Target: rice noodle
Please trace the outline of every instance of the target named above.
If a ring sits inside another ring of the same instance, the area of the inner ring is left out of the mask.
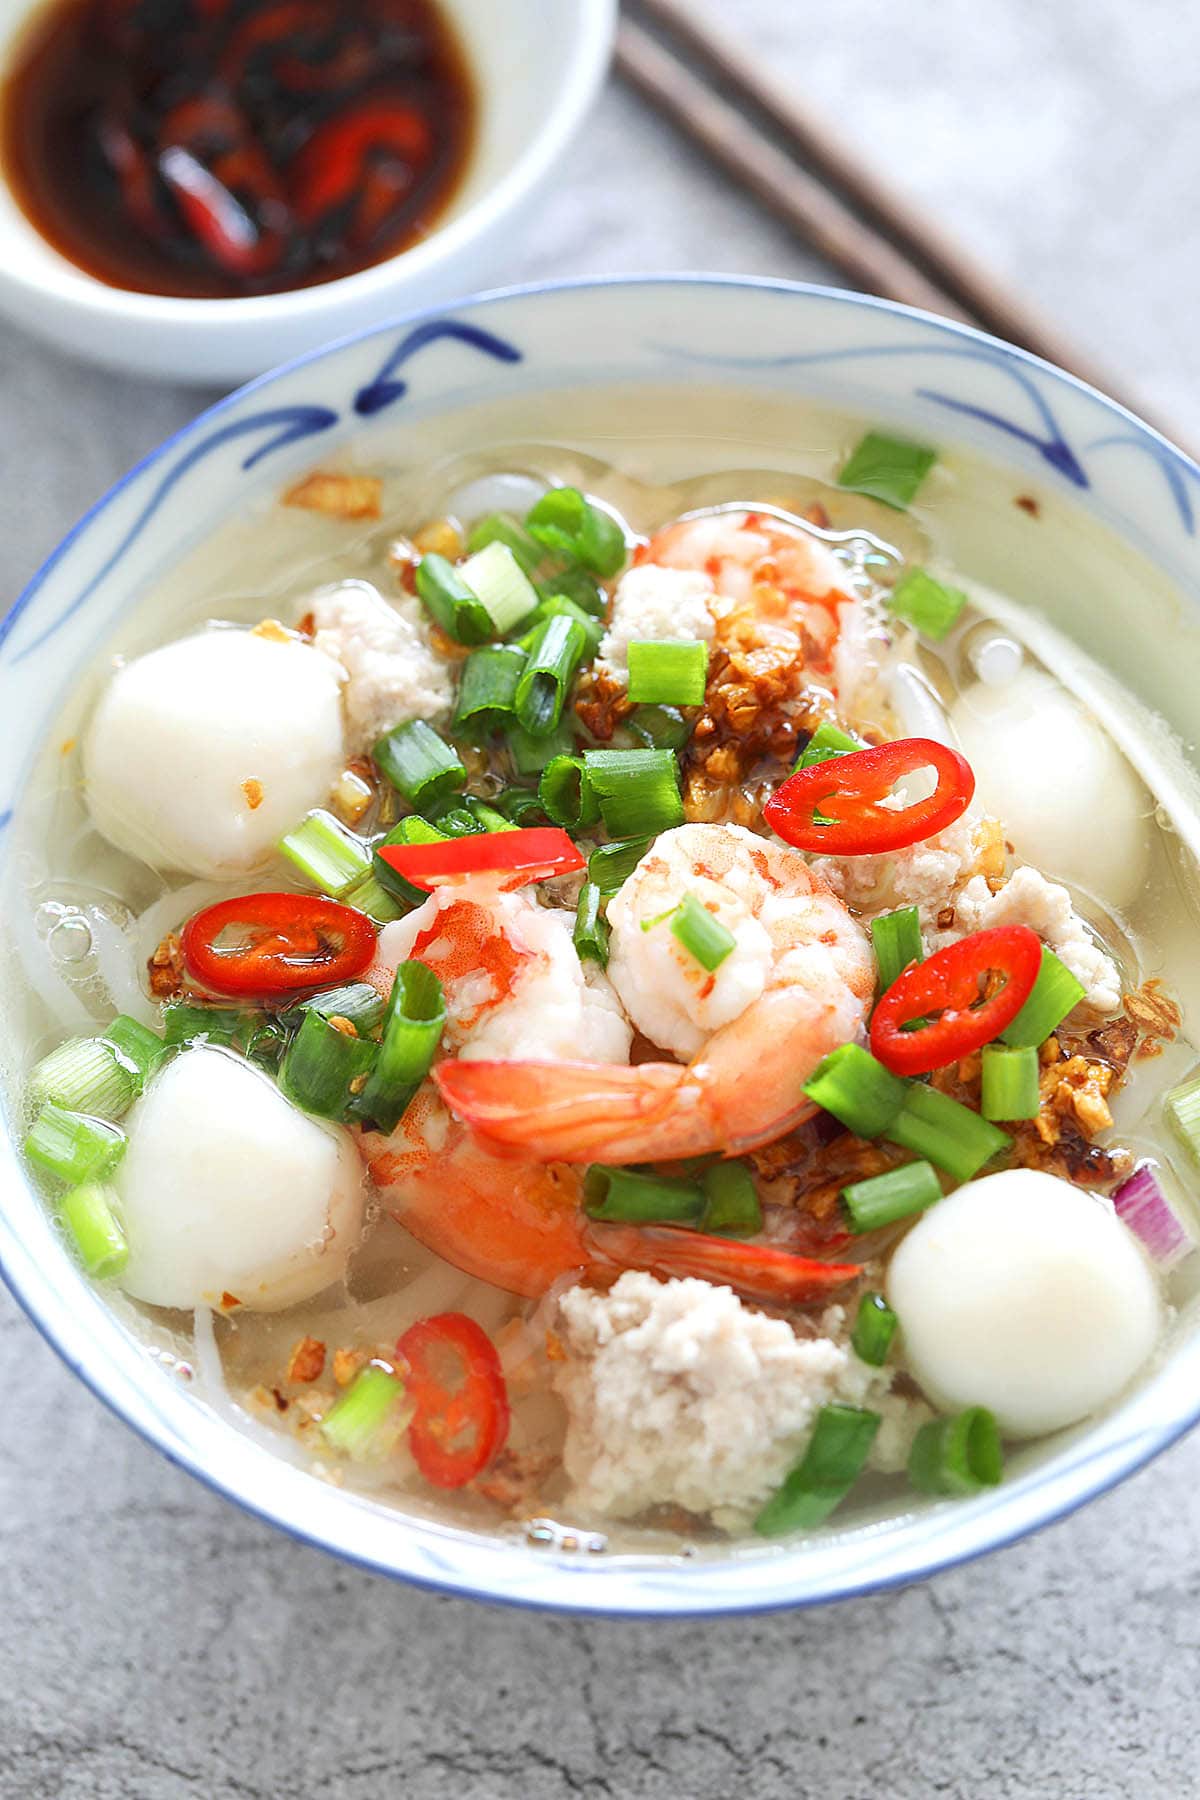
[[[117,1011],[132,1016],[147,1026],[156,1026],[159,1021],[158,1011],[141,987],[132,925],[119,926],[99,905],[85,908],[85,915],[91,931],[96,969]]]
[[[232,1399],[227,1386],[219,1348],[217,1344],[212,1309],[198,1304],[194,1309],[193,1330],[194,1365],[203,1399],[218,1417],[274,1455],[281,1456],[298,1467],[308,1468],[309,1459],[303,1447],[284,1432],[267,1427]]]
[[[7,923],[24,979],[35,992],[51,1016],[54,1024],[65,1037],[95,1031],[97,1021],[76,992],[56,967],[52,953],[37,927],[33,915],[23,898],[18,898],[8,914]]]

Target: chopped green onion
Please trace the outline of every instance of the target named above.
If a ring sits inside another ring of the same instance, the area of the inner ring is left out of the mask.
[[[545,814],[537,791],[518,787],[508,787],[495,798],[497,805],[515,828],[522,828],[545,821]]]
[[[484,643],[495,635],[496,628],[488,609],[451,563],[444,557],[431,553],[423,556],[417,566],[415,580],[417,594],[435,623],[454,641],[468,645]]]
[[[423,904],[429,897],[428,893],[409,882],[378,854],[382,847],[403,844],[441,842],[453,834],[417,816],[408,816],[398,822],[374,847],[373,862],[373,878],[386,894],[406,908],[414,908]],[[476,822],[472,819],[471,826],[472,831]]]
[[[834,1511],[862,1471],[881,1421],[877,1413],[835,1402],[821,1407],[804,1456],[756,1518],[754,1528],[761,1535],[772,1536],[819,1525]]]
[[[909,623],[924,636],[936,641],[941,640],[954,626],[968,602],[968,596],[961,590],[943,585],[922,568],[915,567],[906,571],[896,583],[888,599],[889,608],[893,615]]]
[[[861,439],[837,477],[838,486],[866,494],[897,510],[903,510],[908,507],[937,458],[936,452],[928,447],[872,431]]]
[[[486,832],[499,832],[517,829],[513,821],[495,807],[476,796],[468,795],[465,799],[466,808]]]
[[[569,568],[535,584],[541,599],[568,598],[583,612],[598,620],[603,620],[608,608],[608,595],[588,572],[580,568]]]
[[[241,1046],[244,1055],[272,1073],[277,1070],[289,1042],[288,1030],[279,1018],[262,1015],[249,1025],[242,1039]]]
[[[538,796],[543,811],[553,823],[573,832],[584,830],[596,823],[600,816],[599,802],[593,791],[581,755],[555,756],[546,766],[540,778]]]
[[[828,1054],[816,1067],[803,1090],[809,1098],[860,1137],[873,1138],[885,1132],[898,1116],[905,1100],[908,1083],[893,1074],[862,1046],[849,1042]]]
[[[374,871],[374,864],[372,870],[345,890],[341,897],[342,903],[353,907],[379,924],[391,922],[403,916],[405,908],[381,885]]]
[[[998,1036],[1012,1048],[1037,1047],[1050,1036],[1085,995],[1085,988],[1053,952],[1043,946],[1038,974],[1030,994],[1012,1021]]]
[[[591,1219],[644,1224],[671,1222],[692,1222],[698,1218],[704,1205],[704,1195],[697,1185],[684,1181],[659,1177],[627,1168],[593,1164],[584,1172],[584,1211]]]
[[[426,964],[412,959],[399,965],[385,1013],[380,1051],[367,1084],[354,1103],[356,1115],[370,1120],[385,1134],[394,1130],[431,1065],[446,1022],[445,1001],[441,981]]]
[[[842,1190],[842,1196],[854,1231],[859,1234],[869,1232],[924,1210],[942,1197],[942,1186],[930,1162],[914,1161],[888,1170],[877,1176],[849,1185]]]
[[[360,1091],[376,1060],[379,1048],[374,1041],[340,1029],[326,1016],[314,1010],[308,1010],[298,1031],[289,1044],[279,1070],[279,1087],[301,1110],[332,1119],[345,1119],[355,1090],[352,1084],[358,1082]]]
[[[708,645],[701,640],[664,639],[647,641],[635,640],[628,644],[628,699],[637,704],[698,706],[704,703],[708,668]]]
[[[711,974],[716,971],[735,947],[736,941],[733,933],[707,909],[695,894],[688,891],[673,911],[670,922],[670,931],[687,952]]]
[[[626,546],[623,530],[610,515],[588,501],[577,488],[559,487],[550,490],[541,497],[526,516],[525,525],[531,536],[548,549],[559,552],[604,579],[615,575],[625,562]]]
[[[447,799],[465,786],[467,773],[456,750],[423,720],[412,720],[396,728],[376,742],[373,751],[374,759],[387,779],[419,812]]]
[[[444,839],[486,834],[486,826],[465,803],[441,808],[436,812],[436,828],[440,838]],[[430,840],[415,840],[410,837],[407,841],[434,841]]]
[[[147,1081],[166,1054],[166,1045],[157,1033],[129,1015],[118,1015],[104,1031],[105,1041],[113,1045],[126,1066],[134,1070],[138,1079],[138,1093],[142,1091]]]
[[[456,573],[483,605],[497,634],[505,636],[524,618],[535,610],[538,602],[537,594],[510,548],[498,541],[493,541],[462,563]]]
[[[923,949],[918,910],[914,905],[878,916],[871,921],[871,936],[878,969],[878,992],[884,993],[910,963],[922,961]]]
[[[1167,1093],[1164,1102],[1164,1109],[1168,1120],[1181,1142],[1195,1160],[1200,1161],[1200,1074]]]
[[[163,1027],[165,1043],[169,1048],[191,1043],[200,1038],[216,1044],[232,1045],[262,1017],[257,1011],[184,1001],[170,1001],[163,1009]]]
[[[70,1111],[48,1101],[41,1109],[25,1141],[25,1152],[33,1163],[72,1185],[103,1177],[113,1169],[124,1154],[126,1138],[119,1128],[108,1122]]]
[[[505,741],[515,769],[519,775],[539,774],[555,756],[574,753],[575,736],[571,725],[564,718],[555,730],[543,736],[534,736],[516,724],[505,733]]]
[[[824,721],[818,726],[796,763],[793,772],[798,772],[839,756],[856,752],[866,747],[862,742],[828,721]]]
[[[317,808],[307,814],[301,824],[279,841],[278,848],[308,880],[325,894],[337,897],[370,869],[371,852],[361,838],[348,830],[329,812]]]
[[[648,747],[679,751],[685,746],[692,734],[693,726],[674,706],[644,706],[636,709],[624,722],[624,727]]]
[[[537,611],[533,616],[532,629],[520,640],[522,648],[527,649],[536,631],[551,617],[565,617],[574,620],[584,632],[584,660],[595,656],[604,633],[604,624],[566,596],[553,595],[540,602]]]
[[[652,841],[651,837],[636,837],[604,844],[591,853],[588,863],[588,877],[605,897],[617,892],[632,873]]]
[[[304,1013],[315,1013],[324,1019],[343,1018],[353,1024],[361,1035],[369,1035],[381,1022],[385,1009],[385,1001],[374,987],[365,982],[353,982],[318,993],[298,1001],[283,1016],[291,1023],[302,1023]]]
[[[897,1316],[880,1293],[871,1291],[863,1294],[860,1299],[851,1339],[852,1348],[862,1362],[878,1367],[885,1363],[898,1323]]]
[[[976,1405],[953,1417],[938,1419],[922,1426],[914,1439],[908,1463],[908,1474],[913,1487],[926,1494],[966,1497],[976,1493],[983,1487],[998,1485],[1003,1475],[1003,1454],[998,1426],[991,1411]]]
[[[517,685],[515,696],[515,711],[520,727],[533,736],[544,737],[559,725],[569,688],[587,646],[587,633],[578,621],[563,614],[556,614],[547,618],[537,629],[528,647],[528,658]]]
[[[473,651],[463,662],[451,729],[457,735],[465,735],[480,741],[507,727],[514,721],[516,689],[526,662],[525,654],[517,645],[486,645]]]
[[[397,1374],[377,1363],[372,1363],[361,1369],[320,1420],[321,1434],[330,1448],[356,1461],[382,1460],[396,1449],[407,1423],[401,1403],[405,1393],[404,1383]]]
[[[97,1279],[111,1278],[120,1274],[127,1265],[129,1254],[128,1242],[114,1211],[115,1194],[97,1181],[87,1181],[73,1188],[63,1196],[59,1204],[60,1218],[87,1273]]]
[[[592,880],[584,883],[579,893],[573,937],[574,945],[580,960],[594,960],[604,969],[608,965],[609,926],[601,911],[603,896],[599,887]]]
[[[471,529],[467,542],[467,552],[477,553],[496,541],[508,548],[523,571],[529,576],[542,561],[544,554],[542,547],[527,534],[514,516],[506,513],[492,513],[479,520]]]
[[[112,1044],[98,1038],[68,1040],[37,1062],[30,1077],[29,1098],[36,1107],[51,1102],[59,1107],[114,1121],[126,1112],[143,1085],[137,1070],[127,1064]]]
[[[920,1081],[909,1084],[899,1115],[883,1132],[889,1139],[937,1165],[959,1181],[969,1181],[993,1157],[1011,1145],[1011,1138],[970,1108]]]
[[[1036,1118],[1040,1108],[1039,1066],[1038,1051],[1031,1046],[1012,1048],[990,1043],[982,1050],[981,1115],[986,1120],[1016,1121]]]
[[[671,750],[586,750],[584,756],[588,777],[598,798],[605,827],[613,839],[652,836],[682,824],[684,817],[677,760]]]
[[[708,1167],[702,1176],[705,1202],[700,1221],[700,1230],[713,1235],[735,1237],[754,1236],[763,1229],[763,1215],[754,1179],[745,1164],[733,1161],[719,1161]]]

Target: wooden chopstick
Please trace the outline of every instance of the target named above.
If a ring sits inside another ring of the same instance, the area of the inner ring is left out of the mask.
[[[695,13],[691,0],[631,0],[639,15],[676,42],[724,92],[715,92],[670,46],[625,15],[618,30],[616,58],[620,73],[769,208],[856,285],[878,295],[980,327],[1068,370],[1145,417],[1145,408],[1035,310],[975,261],[927,212],[901,194],[791,91],[755,62],[733,37]]]

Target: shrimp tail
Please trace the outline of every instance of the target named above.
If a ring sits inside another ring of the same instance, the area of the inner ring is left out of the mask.
[[[769,1246],[736,1242],[681,1228],[592,1225],[585,1234],[585,1242],[598,1260],[646,1271],[663,1279],[691,1277],[732,1288],[759,1301],[789,1304],[811,1301],[856,1279],[863,1272],[860,1265],[821,1261]]]
[[[609,1064],[448,1060],[435,1067],[433,1077],[446,1105],[473,1128],[477,1143],[490,1152],[572,1163],[643,1160],[659,1154],[690,1155],[698,1150],[656,1151],[658,1138],[687,1133],[688,1113],[679,1106],[688,1093],[686,1067],[663,1063],[629,1067]],[[698,1106],[694,1109],[694,1129],[701,1148],[708,1129]]]

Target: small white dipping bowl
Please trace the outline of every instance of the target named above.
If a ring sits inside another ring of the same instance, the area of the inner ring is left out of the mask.
[[[1200,469],[1136,419],[1066,375],[977,333],[878,301],[787,284],[716,278],[651,279],[509,291],[394,323],[281,369],[222,401],[139,465],[70,533],[0,626],[0,901],[11,970],[1,984],[0,1269],[31,1318],[86,1383],[145,1438],[216,1489],[295,1536],[381,1572],[482,1598],[584,1611],[671,1616],[810,1604],[921,1578],[1055,1520],[1138,1467],[1200,1418],[1200,1302],[1183,1297],[1160,1357],[1107,1413],[1048,1440],[1010,1448],[1004,1484],[961,1502],[904,1495],[854,1508],[803,1540],[701,1545],[694,1554],[593,1555],[586,1544],[530,1543],[511,1526],[466,1531],[411,1496],[399,1511],[318,1480],[238,1430],[157,1360],[78,1271],[20,1160],[20,1078],[36,1049],[22,1020],[15,957],[21,865],[54,827],[29,797],[29,772],[71,690],[109,648],[151,628],[152,590],[233,518],[262,519],[270,500],[307,468],[335,463],[403,470],[403,487],[438,503],[437,460],[487,444],[576,443],[651,481],[756,465],[830,480],[860,429],[875,425],[938,447],[941,460],[918,504],[961,579],[983,581],[1026,602],[1020,629],[1049,661],[1065,636],[1087,652],[1071,670],[1101,713],[1113,695],[1103,667],[1118,671],[1130,694],[1194,742],[1200,635]],[[1195,780],[1176,752],[1176,774],[1156,782],[1167,810],[1184,821],[1200,818]],[[1122,743],[1143,767],[1157,728],[1126,708]],[[1170,979],[1196,1015],[1200,976],[1194,957]],[[748,471],[744,497],[754,499],[766,477]],[[905,528],[893,513],[880,529]]]
[[[0,171],[0,313],[79,358],[136,375],[210,384],[245,380],[286,359],[415,307],[434,304],[473,286],[493,284],[503,271],[504,249],[581,125],[607,71],[615,25],[615,0],[532,0],[437,0],[459,36],[477,89],[477,134],[463,181],[427,239],[364,271],[323,284],[284,293],[236,299],[186,299],[125,291],[92,278],[48,244],[19,206]],[[56,0],[0,0],[0,79],[32,18]]]

